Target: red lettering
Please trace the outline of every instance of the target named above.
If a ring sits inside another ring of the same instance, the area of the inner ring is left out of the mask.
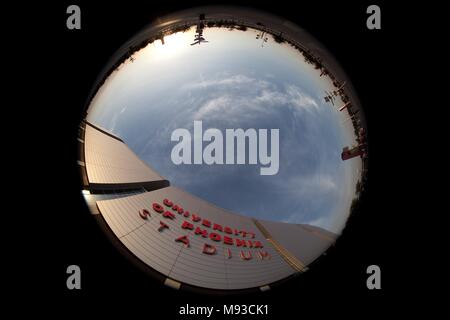
[[[248,260],[252,259],[252,256],[250,251],[247,252],[247,254],[243,251],[241,249],[240,254],[240,258],[243,260]]]
[[[256,248],[263,248],[263,244],[259,241],[255,241],[253,245],[255,249]]]
[[[152,206],[153,210],[157,212],[157,213],[161,213],[165,210],[164,209],[161,205],[157,203],[153,203]]]
[[[173,202],[169,201],[171,200],[165,199],[163,201],[164,205],[169,206],[167,207],[171,207],[173,204]]]
[[[178,238],[175,239],[176,242],[181,242],[185,244],[187,246],[185,247],[190,247],[190,242],[187,236],[185,235],[183,236],[182,236]]]
[[[191,225],[191,223],[187,221],[183,221],[181,228],[186,229],[191,229],[191,231],[194,227],[192,223]]]
[[[224,243],[229,245],[233,245],[233,239],[231,237],[225,236],[224,235],[223,241]]]
[[[200,234],[203,235],[201,236],[205,238],[209,235],[208,234],[207,230],[202,230],[202,229],[198,227],[195,229],[195,233],[196,235]]]
[[[147,218],[147,216],[151,216],[150,212],[146,209],[141,209],[143,210],[139,211],[139,214],[141,218],[146,220]]]
[[[211,227],[211,222],[209,220],[203,219],[202,221],[202,225],[203,225],[207,227]]]
[[[219,234],[215,233],[210,233],[209,238],[214,241],[221,241],[221,236]]]
[[[241,247],[241,246],[246,247],[247,245],[245,240],[237,239],[235,239],[236,245],[236,246]]]
[[[168,211],[166,211],[163,213],[163,217],[171,219],[174,219],[175,217],[176,216],[172,213]]]
[[[262,260],[266,259],[265,258],[269,259],[271,258],[270,254],[266,251],[259,250],[258,253],[259,258]]]
[[[181,214],[184,212],[184,209],[181,207],[177,205],[174,205],[172,208],[173,211],[177,211],[180,215]]]
[[[203,249],[203,253],[210,255],[214,255],[216,252],[216,247],[212,245],[205,243]]]
[[[158,229],[159,233],[160,232],[166,228],[169,229],[169,226],[163,222],[161,220],[160,222],[160,227]]]
[[[227,233],[227,235],[222,235],[214,232],[208,233],[208,230],[197,227],[192,223],[185,220],[180,227],[183,229],[194,230],[195,235],[200,235],[204,238],[210,238],[212,241],[219,242],[223,239],[223,243],[227,245],[231,245],[235,244],[237,247],[248,248],[263,248],[262,242],[253,240],[252,241],[243,239],[233,238],[228,235],[233,235],[239,236],[246,238],[254,239],[256,233],[232,228],[228,226],[224,226],[214,223],[207,219],[202,219],[198,214],[192,214],[173,202],[166,198],[162,202],[167,207],[171,207],[172,211],[176,212],[186,218],[191,217],[192,222],[201,222],[201,225],[208,228],[212,228],[215,231]],[[169,211],[165,211],[164,207],[155,202],[152,205],[153,210],[159,213],[161,213],[164,218],[172,219],[176,218],[175,214]],[[217,249],[214,245],[204,244],[203,249],[203,253],[208,254],[216,254]],[[244,260],[249,260],[253,258],[251,251],[246,252],[242,250],[240,250],[239,256]],[[256,254],[261,260],[270,259],[270,255],[267,251],[259,250]],[[176,242],[181,242],[190,248],[190,242],[187,235],[175,239]],[[142,209],[139,213],[140,217],[145,220],[152,214],[146,209]],[[161,221],[158,231],[162,232],[162,230],[171,228],[165,223]],[[227,258],[232,258],[232,253],[231,249],[227,248],[224,251]]]
[[[224,230],[224,232],[229,234],[233,234],[233,230],[229,227],[225,227]]]

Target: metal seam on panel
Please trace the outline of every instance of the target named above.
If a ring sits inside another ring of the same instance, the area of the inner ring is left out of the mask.
[[[130,231],[123,235],[119,237],[118,238],[120,239],[128,235],[133,232],[134,232],[139,229],[145,225],[145,222],[143,223],[137,227],[136,227]]]
[[[176,257],[175,258],[174,262],[173,262],[171,267],[168,273],[168,277],[169,276],[173,273],[174,268],[177,263],[178,259],[182,253],[183,249],[184,249],[184,245],[181,245]],[[192,234],[191,230],[190,232],[188,232],[186,236],[188,236]]]
[[[273,239],[271,235],[265,227],[256,219],[252,218],[252,220],[256,226],[267,240],[287,263],[298,272],[302,272],[307,270],[306,265],[302,262],[279,243],[277,240]]]

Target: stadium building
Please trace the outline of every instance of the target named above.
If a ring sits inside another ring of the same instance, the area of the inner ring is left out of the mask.
[[[146,164],[117,136],[84,120],[80,127],[79,140],[79,164],[82,174],[83,194],[89,208],[116,246],[138,266],[160,279],[167,285],[176,289],[189,289],[201,291],[216,291],[267,290],[272,286],[307,270],[307,266],[315,260],[335,242],[337,236],[329,231],[311,225],[293,224],[255,219],[225,210],[176,187]]]

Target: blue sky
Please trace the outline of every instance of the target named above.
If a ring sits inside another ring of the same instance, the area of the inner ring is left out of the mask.
[[[234,31],[207,28],[203,35],[211,42],[197,46],[189,46],[194,36],[193,30],[167,37],[164,46],[157,41],[135,54],[135,60],[124,64],[110,76],[91,103],[88,119],[120,136],[139,156],[174,185],[180,187],[217,205],[239,213],[263,219],[312,224],[339,233],[345,223],[355,187],[360,160],[354,159],[343,162],[340,158],[341,147],[354,144],[354,137],[347,117],[323,101],[323,91],[331,89],[330,83],[319,75],[311,66],[304,63],[301,55],[287,45],[279,45],[270,38],[263,49],[260,41],[256,40],[256,30]],[[278,128],[280,132],[280,167],[277,175],[263,177],[259,173],[260,165],[173,165],[170,156],[175,143],[170,140],[172,131],[178,128],[187,128],[192,134],[193,120],[202,120],[204,129],[217,128],[225,132],[225,128]]]

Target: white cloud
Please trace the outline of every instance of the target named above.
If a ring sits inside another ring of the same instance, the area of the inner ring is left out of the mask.
[[[319,198],[324,195],[328,193],[335,192],[339,191],[337,182],[335,178],[331,175],[319,174],[314,174],[314,173],[307,176],[303,175],[297,175],[289,177],[279,182],[278,189],[286,193],[291,194],[292,197],[304,197],[309,198],[310,195],[312,199],[313,198]]]
[[[218,79],[214,79],[204,80],[201,74],[201,82],[192,82],[187,84],[182,87],[182,89],[192,90],[202,88],[221,86],[227,86],[247,84],[254,82],[256,80],[251,78],[244,75],[234,75],[229,77]],[[264,83],[264,81],[260,81],[260,85]]]
[[[311,110],[312,107],[315,110],[319,110],[319,106],[317,102],[310,96],[301,91],[299,87],[291,85],[289,85],[286,89],[286,94],[289,98],[290,103],[296,108],[298,109],[302,109]]]
[[[128,107],[129,106],[124,106],[119,113],[121,114],[125,112]]]
[[[198,111],[193,114],[193,119],[201,119],[205,117],[220,119],[237,119],[237,117],[249,117],[253,114],[256,116],[261,113],[268,114],[275,112],[277,107],[286,106],[297,116],[303,111],[310,112],[317,112],[319,109],[319,104],[310,96],[304,92],[298,86],[290,85],[278,90],[277,86],[267,81],[253,78],[243,75],[233,75],[225,78],[209,80],[188,84],[183,88],[193,90],[202,90],[208,87],[208,91],[205,94],[206,98],[215,92],[215,96],[203,102]],[[241,112],[244,110],[252,112]]]
[[[231,103],[233,99],[226,95],[209,100],[204,104],[203,104],[195,114],[193,119],[201,119],[209,114],[211,114],[221,112],[226,112],[226,108],[232,107],[232,103]]]
[[[113,114],[111,121],[109,130],[112,132],[115,132],[115,129],[116,127],[119,114],[119,112],[118,114],[117,112]]]

